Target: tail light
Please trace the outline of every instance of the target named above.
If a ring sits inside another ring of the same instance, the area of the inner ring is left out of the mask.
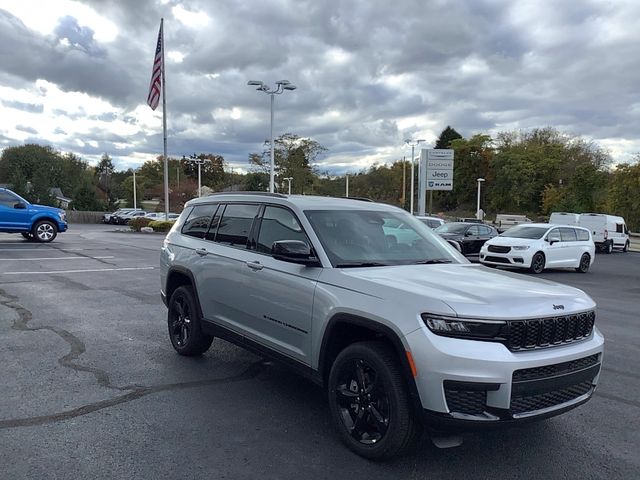
[[[605,229],[604,232],[604,239],[608,239],[608,230]]]

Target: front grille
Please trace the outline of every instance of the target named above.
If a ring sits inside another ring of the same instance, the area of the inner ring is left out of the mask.
[[[512,397],[511,402],[511,412],[515,415],[527,412],[531,412],[556,406],[568,402],[577,398],[590,392],[592,388],[592,380],[587,380],[580,383],[559,390],[528,396],[520,396]]]
[[[598,353],[590,356],[579,359],[557,364],[518,370],[513,372],[513,382],[515,382],[546,378],[569,373],[584,369],[592,366],[598,363]]]
[[[512,351],[529,350],[570,343],[587,337],[591,334],[595,321],[595,311],[578,314],[546,318],[523,320],[509,320],[503,330],[507,347]]]
[[[488,246],[488,250],[489,252],[498,253],[506,253],[510,252],[511,248],[512,247],[507,246],[491,245]]]
[[[483,259],[486,261],[497,263],[499,263],[510,264],[510,263],[509,259],[501,257],[491,256],[487,256]]]
[[[447,405],[450,411],[467,414],[479,414],[484,412],[485,410],[487,391],[472,391],[454,390],[445,388],[445,394]]]

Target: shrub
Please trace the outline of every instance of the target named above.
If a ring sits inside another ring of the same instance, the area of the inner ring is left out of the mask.
[[[166,232],[170,230],[174,223],[174,221],[156,220],[158,221],[153,221],[148,224],[148,226],[152,228],[156,232]]]
[[[140,232],[142,227],[145,227],[149,225],[152,221],[151,219],[143,217],[136,217],[129,220],[128,224],[131,229],[137,232]]]

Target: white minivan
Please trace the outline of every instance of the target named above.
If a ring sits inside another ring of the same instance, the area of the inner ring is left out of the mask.
[[[480,252],[480,263],[491,266],[501,266],[526,268],[533,273],[538,274],[547,268],[565,268],[570,267],[581,273],[586,273],[595,259],[595,245],[589,230],[581,227],[566,225],[556,225],[539,223],[514,226],[498,236],[491,239],[484,244]]]

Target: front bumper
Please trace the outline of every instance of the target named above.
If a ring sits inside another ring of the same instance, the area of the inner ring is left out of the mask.
[[[502,266],[526,268],[530,268],[532,257],[534,252],[527,250],[512,250],[508,253],[500,253],[490,252],[484,247],[480,252],[479,259],[481,263]]]
[[[419,330],[406,337],[417,368],[416,384],[427,423],[435,425],[463,428],[478,426],[510,424],[554,416],[585,403],[592,395],[598,382],[603,352],[603,338],[595,327],[590,337],[576,343],[528,351],[512,352],[501,344],[435,336],[429,331]]]

